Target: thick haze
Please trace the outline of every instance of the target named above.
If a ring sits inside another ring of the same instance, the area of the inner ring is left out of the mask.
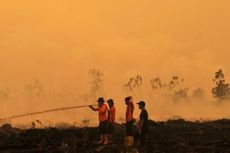
[[[190,119],[197,118],[217,118],[230,117],[230,104],[225,103],[220,106],[212,103],[210,90],[214,85],[212,79],[215,71],[222,67],[226,75],[226,80],[230,83],[230,64],[229,60],[230,42],[230,0],[194,0],[190,1],[180,0],[109,0],[101,0],[97,1],[91,0],[41,0],[37,1],[25,0],[8,0],[0,2],[0,89],[10,93],[8,100],[1,100],[0,117],[45,109],[89,103],[78,99],[79,95],[88,93],[89,83],[88,71],[92,68],[103,70],[105,75],[104,94],[106,98],[113,97],[116,101],[119,114],[124,113],[125,106],[123,101],[125,94],[121,89],[131,76],[139,74],[144,77],[144,96],[136,100],[142,99],[147,100],[152,119],[162,120],[177,115]],[[208,100],[183,104],[172,104],[156,98],[150,95],[149,79],[159,76],[163,80],[168,81],[172,75],[178,75],[184,78],[186,85],[190,87],[191,91],[199,87],[205,89]],[[47,121],[77,121],[87,118],[96,117],[97,114],[86,109],[80,111],[69,111],[64,113],[57,119],[60,113],[34,117]],[[52,95],[44,100],[29,101],[24,94],[24,88],[28,83],[32,83],[35,78],[39,79],[44,84],[46,95]],[[61,93],[62,99],[55,97],[57,92]]]

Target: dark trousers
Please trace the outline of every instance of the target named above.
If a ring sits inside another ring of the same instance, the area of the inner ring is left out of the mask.
[[[147,131],[147,129],[143,129],[139,134],[139,132],[138,130],[135,136],[135,141],[139,141],[141,146],[144,146],[146,143],[146,137],[148,129]]]
[[[108,122],[109,121],[103,121],[99,123],[99,131],[100,135],[104,135],[107,134]]]
[[[133,136],[134,135],[133,131],[134,125],[134,121],[133,120],[131,121],[126,122],[126,136]]]
[[[114,127],[114,123],[108,123],[107,134],[112,135],[113,133]]]

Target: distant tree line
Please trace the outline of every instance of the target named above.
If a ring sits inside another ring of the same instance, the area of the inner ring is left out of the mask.
[[[188,98],[189,87],[187,87],[184,83],[184,79],[179,77],[180,76],[172,76],[171,80],[167,82],[163,82],[159,77],[154,78],[150,80],[151,89],[155,92],[165,97],[170,97],[172,101],[176,101],[177,102]],[[226,83],[225,76],[223,70],[222,71],[221,69],[216,72],[213,80],[215,83],[215,87],[212,88],[211,91],[214,97],[215,98],[219,100],[230,99],[230,84]],[[124,88],[127,93],[131,93],[133,94],[139,91],[143,83],[143,78],[141,75],[137,75],[133,77],[130,77],[126,84],[125,83]],[[194,90],[192,95],[195,99],[196,98],[204,99],[205,91],[201,88],[196,88],[198,89]]]
[[[189,88],[184,85],[184,79],[177,76],[173,76],[171,80],[167,83],[163,83],[159,77],[155,78],[151,80],[150,81],[152,90],[157,92],[164,96],[170,97],[173,101],[179,101],[187,98],[188,94]]]
[[[188,98],[189,87],[184,84],[184,79],[178,76],[173,76],[168,82],[164,82],[158,77],[154,78],[150,80],[151,89],[156,92],[165,97],[170,97],[174,101],[180,101]],[[85,100],[92,100],[101,95],[104,85],[104,72],[98,69],[89,69],[90,83],[90,88],[88,94],[80,96]],[[230,99],[230,85],[225,79],[225,75],[222,69],[219,69],[214,75],[213,81],[216,85],[210,90],[215,99],[220,100]],[[40,80],[36,79],[34,81],[26,85],[24,89],[26,94],[29,99],[44,96],[44,84]],[[125,90],[127,94],[137,94],[141,92],[141,88],[143,85],[143,76],[139,75],[134,76],[129,78],[129,80],[123,85],[123,89]],[[10,89],[0,89],[0,101],[4,101],[10,98]],[[204,94],[204,90],[200,88],[193,91],[193,97],[202,97]]]

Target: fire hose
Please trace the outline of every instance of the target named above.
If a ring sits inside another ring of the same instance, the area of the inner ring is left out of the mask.
[[[64,107],[60,108],[46,110],[42,111],[40,111],[29,113],[17,115],[11,116],[5,118],[1,118],[0,121],[1,122],[6,120],[10,120],[12,119],[24,117],[29,116],[41,114],[47,113],[60,111],[64,111],[73,109],[77,109],[91,106],[89,105],[83,105],[81,106]],[[97,105],[90,105],[93,106],[99,106]]]

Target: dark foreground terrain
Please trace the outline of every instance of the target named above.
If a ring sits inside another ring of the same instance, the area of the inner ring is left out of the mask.
[[[187,122],[183,120],[172,120],[170,121],[157,123],[150,121],[150,128],[146,146],[141,148],[136,146],[129,148],[124,147],[123,142],[125,131],[124,125],[116,125],[116,128],[114,136],[114,143],[106,146],[97,146],[94,141],[98,138],[97,129],[95,128],[79,128],[59,129],[55,128],[43,129],[34,129],[22,130],[13,128],[9,125],[5,125],[0,128],[0,153],[230,153],[230,120],[221,120],[201,123],[199,122]]]

